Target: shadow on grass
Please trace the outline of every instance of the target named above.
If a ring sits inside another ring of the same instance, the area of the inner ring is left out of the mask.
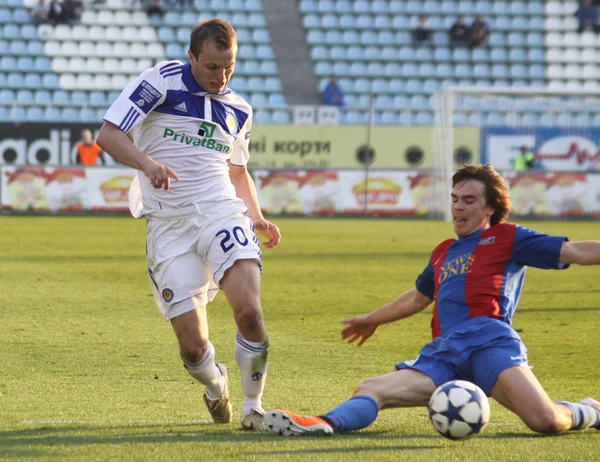
[[[240,443],[277,443],[299,441],[295,438],[287,438],[268,432],[255,433],[232,428],[223,429],[210,425],[201,425],[189,423],[171,426],[159,425],[123,425],[89,426],[47,425],[30,428],[0,431],[0,458],[20,459],[29,457],[52,456],[60,457],[60,447],[98,446],[103,445],[160,444],[187,443],[221,443],[225,444]],[[333,447],[320,448],[258,451],[252,454],[273,454],[348,453],[355,451],[388,451],[438,449],[443,445],[420,446],[395,444],[387,447],[373,447],[372,443],[392,440],[396,443],[419,439],[434,439],[442,442],[436,434],[416,435],[399,435],[386,432],[367,431],[329,437],[324,436],[304,437],[300,440],[314,443],[371,441],[371,444],[354,447],[337,448]]]

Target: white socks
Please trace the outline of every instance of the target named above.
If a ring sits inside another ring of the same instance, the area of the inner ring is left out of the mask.
[[[214,360],[215,356],[215,351],[211,342],[209,341],[206,353],[202,359],[196,363],[191,363],[182,357],[182,359],[184,366],[190,375],[204,385],[205,385],[207,397],[212,400],[218,399],[222,394],[224,390],[224,378],[220,371],[217,367]]]
[[[236,342],[234,350],[236,361],[240,371],[243,395],[242,412],[242,416],[249,414],[253,408],[262,409],[262,397],[267,371],[267,364],[269,340],[268,339],[263,343],[259,343],[251,342],[243,338],[239,332],[236,334]]]

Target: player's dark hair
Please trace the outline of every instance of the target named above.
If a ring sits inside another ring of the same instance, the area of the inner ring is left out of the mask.
[[[491,226],[504,222],[509,214],[511,208],[511,204],[509,196],[509,189],[503,177],[490,165],[479,165],[475,166],[469,165],[465,165],[452,176],[452,185],[453,187],[462,182],[468,180],[474,180],[481,181],[485,187],[485,194],[486,204],[495,210],[490,219]]]
[[[231,25],[227,22],[217,18],[209,20],[200,20],[193,28],[190,35],[190,46],[189,48],[195,58],[200,54],[205,43],[209,41],[213,41],[219,50],[228,50],[238,46],[237,39],[235,31]]]

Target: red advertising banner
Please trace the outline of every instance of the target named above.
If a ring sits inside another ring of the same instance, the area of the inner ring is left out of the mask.
[[[80,211],[103,211],[128,212],[128,192],[129,186],[136,174],[136,170],[125,168],[88,168],[66,167],[3,167],[1,170],[0,191],[3,210],[14,211],[69,212]]]

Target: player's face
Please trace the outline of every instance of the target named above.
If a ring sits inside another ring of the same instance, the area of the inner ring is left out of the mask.
[[[228,50],[219,50],[213,41],[205,42],[197,58],[189,50],[188,53],[192,73],[199,85],[205,90],[210,93],[219,93],[225,90],[234,70],[237,50],[237,45]]]
[[[486,205],[485,194],[485,186],[482,181],[474,180],[467,180],[456,184],[453,188],[451,197],[452,201],[451,208],[455,234],[460,237],[465,237],[480,229],[490,227],[490,218],[494,211],[490,206]]]

